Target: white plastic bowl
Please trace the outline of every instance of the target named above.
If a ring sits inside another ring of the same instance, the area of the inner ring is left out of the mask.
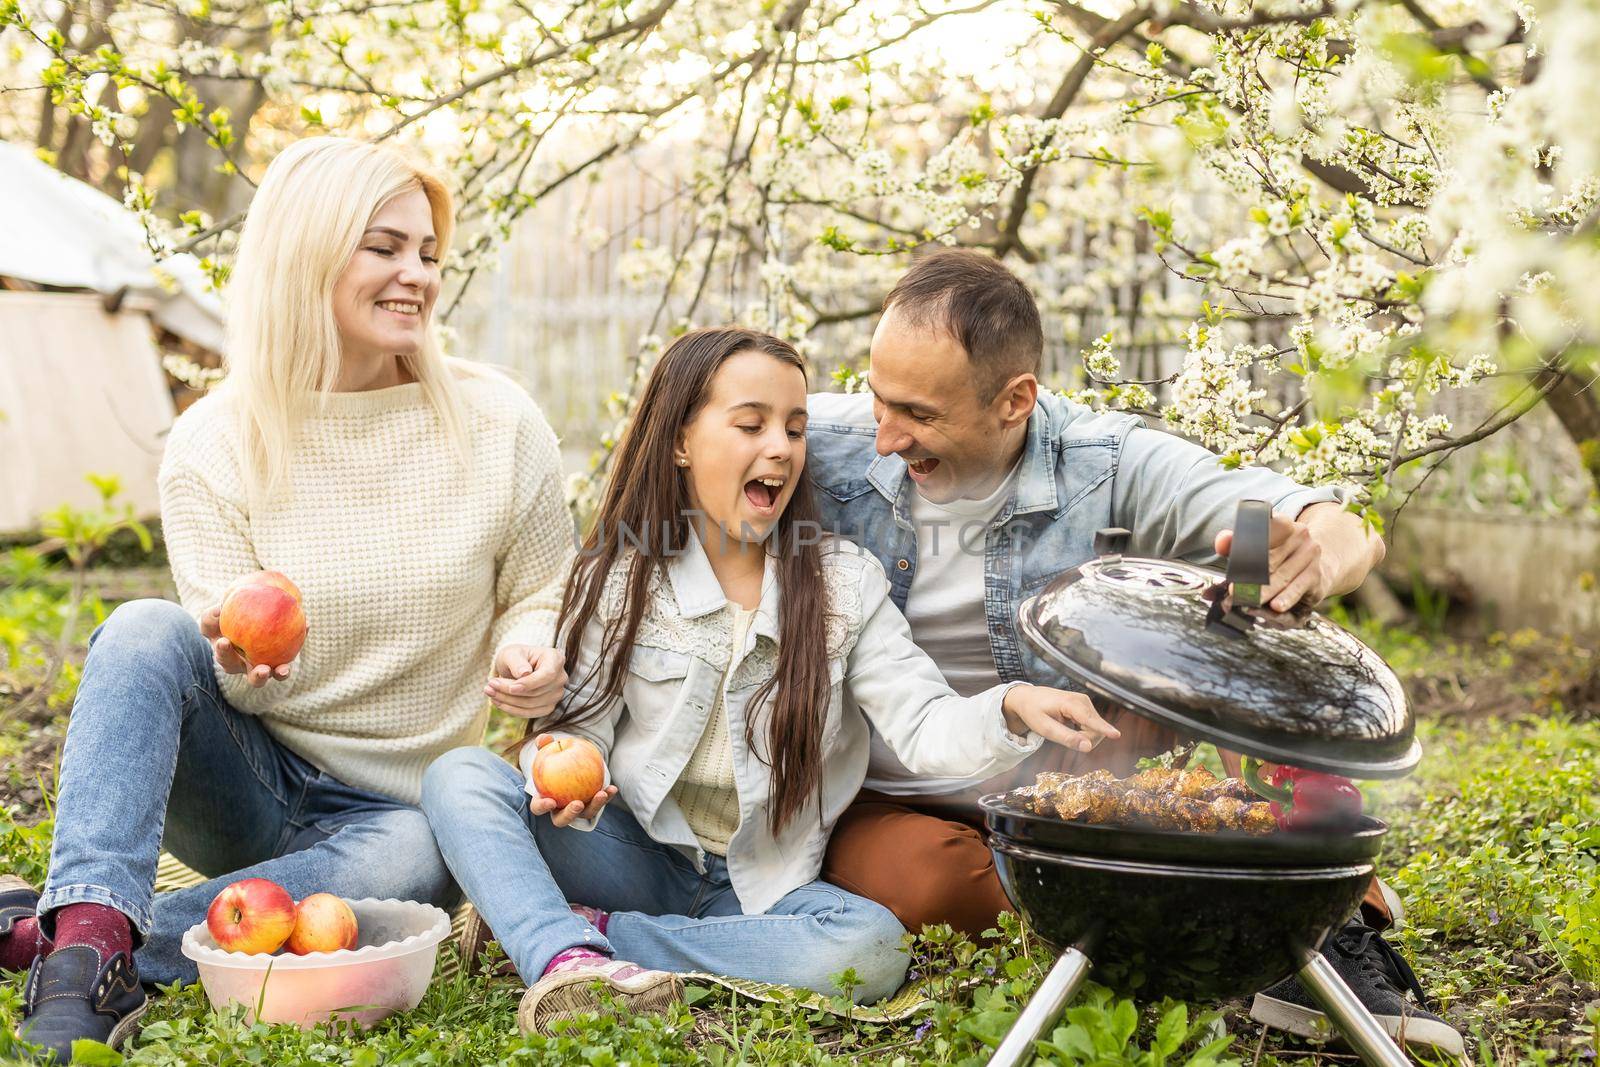
[[[203,921],[187,930],[181,942],[182,953],[197,964],[202,985],[214,1008],[245,1004],[248,1019],[272,1023],[293,1023],[304,1028],[332,1020],[351,1020],[367,1026],[394,1013],[417,1007],[431,980],[439,944],[451,933],[450,918],[441,908],[419,902],[369,898],[346,901],[356,913],[359,931],[357,947],[298,955],[230,952],[220,949]]]

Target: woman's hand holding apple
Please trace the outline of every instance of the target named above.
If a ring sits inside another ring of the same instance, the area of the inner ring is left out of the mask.
[[[491,675],[485,685],[485,695],[500,709],[520,718],[536,718],[552,713],[562,695],[568,676],[564,668],[564,653],[559,649],[510,644],[497,653]]]
[[[552,771],[544,758],[558,753],[545,754],[542,750],[558,740],[552,734],[540,734],[533,741],[541,753],[535,757],[532,773],[533,786],[541,791],[541,795],[530,799],[530,810],[535,816],[549,814],[557,827],[567,827],[576,819],[592,820],[597,817],[607,802],[618,793],[616,785],[603,785],[605,773],[603,760],[599,756],[599,751],[590,743],[581,739],[559,739],[573,745],[570,761],[566,760]],[[560,781],[541,782],[541,774],[552,779],[559,775]],[[587,799],[565,799],[576,792]],[[558,797],[542,795],[547,789]],[[596,788],[592,795],[588,796],[590,784]]]
[[[1100,716],[1086,695],[1040,686],[1017,686],[1008,690],[1004,697],[1003,710],[1009,730],[1019,734],[1029,729],[1045,738],[1077,751],[1088,752],[1103,740],[1120,737],[1120,732]],[[1079,729],[1073,729],[1063,723],[1073,723]]]
[[[211,644],[216,661],[226,673],[234,675],[246,675],[250,686],[258,688],[272,680],[284,680],[289,677],[290,669],[288,663],[274,668],[264,664],[250,665],[230,641],[221,635],[220,626],[221,605],[209,609],[202,614],[199,623],[202,633]]]
[[[289,665],[301,651],[308,631],[299,588],[282,572],[263,570],[240,577],[225,591],[221,604],[203,613],[199,622],[203,634],[212,645],[215,658],[227,674],[243,674],[254,688],[272,680],[285,680],[289,675]]]

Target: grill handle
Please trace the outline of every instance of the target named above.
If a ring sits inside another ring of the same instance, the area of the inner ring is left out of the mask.
[[[1232,534],[1232,542],[1226,568],[1227,579],[1231,586],[1234,602],[1259,607],[1261,593],[1270,583],[1270,564],[1271,506],[1267,501],[1246,499],[1238,502]]]
[[[1232,543],[1226,563],[1226,576],[1222,585],[1212,590],[1213,597],[1206,621],[1207,631],[1220,636],[1238,639],[1249,633],[1256,621],[1244,608],[1261,608],[1262,594],[1270,584],[1270,558],[1271,506],[1267,501],[1244,499],[1238,502],[1232,533]],[[1224,598],[1230,598],[1232,607],[1223,610]]]
[[[1107,562],[1117,562],[1125,554],[1131,539],[1131,532],[1125,528],[1115,527],[1106,527],[1097,531],[1094,537],[1093,547],[1096,555]]]
[[[1034,1060],[1034,1041],[1056,1021],[1088,975],[1093,962],[1077,947],[1068,947],[1058,958],[988,1063],[988,1067],[1019,1067]]]

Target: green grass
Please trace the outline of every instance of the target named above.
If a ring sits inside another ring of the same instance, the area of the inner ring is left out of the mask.
[[[523,1038],[514,1032],[518,985],[457,976],[436,981],[416,1010],[363,1031],[245,1024],[239,1012],[212,1012],[198,986],[170,990],[157,1001],[139,1038],[119,1056],[99,1047],[86,1048],[87,1062],[150,1065],[209,1064],[470,1065],[511,1064],[849,1064],[858,1062],[980,1064],[1013,1022],[1020,1003],[1034,988],[1049,957],[1035,950],[1013,920],[995,946],[979,950],[964,939],[938,932],[918,943],[919,966],[946,979],[939,1001],[924,1018],[899,1025],[860,1023],[791,1003],[766,1004],[741,1001],[722,989],[690,986],[688,1004],[670,1015],[648,1019],[608,1012],[572,1025],[552,1036]],[[1091,984],[1049,1038],[1061,1063],[1212,1065],[1238,1062],[1226,1054],[1233,1040],[1220,1025],[1219,1013],[1172,1002],[1143,1007]],[[9,1062],[23,1051],[8,1035],[19,1013],[19,982],[0,984],[0,1058]],[[974,978],[984,982],[973,994],[964,989]]]
[[[1478,1035],[1483,1050],[1504,1061],[1564,1062],[1594,1048],[1594,1028],[1600,1012],[1600,858],[1600,723],[1557,715],[1514,720],[1482,719],[1466,724],[1432,726],[1423,732],[1428,755],[1415,777],[1388,790],[1380,803],[1393,809],[1384,871],[1406,904],[1406,919],[1396,939],[1416,966],[1425,986],[1453,1012],[1460,1026]]]
[[[1574,648],[1518,636],[1458,645],[1434,634],[1364,629],[1363,633],[1411,683],[1447,697],[1425,701],[1427,758],[1412,779],[1371,788],[1374,810],[1392,823],[1382,870],[1405,901],[1408,919],[1396,937],[1451,1020],[1470,1033],[1474,1063],[1591,1063],[1600,1002],[1600,768],[1600,724],[1578,700],[1562,664],[1592,669]],[[528,1065],[551,1064],[978,1064],[984,1062],[1050,964],[1050,951],[1009,920],[993,943],[981,948],[946,931],[931,931],[912,944],[918,973],[936,976],[934,1007],[904,1024],[872,1024],[787,1003],[751,1003],[719,988],[690,987],[688,1004],[672,1016],[640,1020],[605,1012],[550,1038],[520,1038],[514,1029],[518,986],[461,977],[437,980],[418,1009],[362,1032],[244,1024],[240,1016],[212,1013],[198,987],[172,991],[159,999],[124,1060],[103,1049],[89,1062],[143,1064]],[[1327,1062],[1319,1049],[1287,1046],[1245,1020],[1243,1006],[1133,1002],[1090,984],[1040,1049],[1042,1062],[1067,1065],[1281,1064]],[[27,582],[0,588],[0,632],[16,639],[0,692],[0,717],[28,682],[59,621],[64,584],[29,560],[10,558],[9,566],[29,569]],[[0,868],[39,882],[49,855],[49,795],[40,806],[8,808],[0,820]],[[12,782],[46,776],[54,753],[37,734],[60,736],[60,723],[48,716],[0,731],[0,757]],[[9,1035],[19,1013],[20,983],[14,975],[0,983],[0,1062],[21,1052]],[[1505,703],[1492,714],[1459,712],[1487,692]]]

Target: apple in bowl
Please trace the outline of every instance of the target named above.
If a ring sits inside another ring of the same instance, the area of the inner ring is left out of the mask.
[[[246,953],[271,953],[283,946],[295,928],[297,908],[288,891],[276,883],[264,878],[248,878],[229,884],[215,896],[207,912],[206,926],[219,947],[226,951]]]
[[[313,893],[297,905],[295,925],[284,946],[287,951],[299,955],[315,952],[355,948],[359,932],[356,914],[342,898],[329,893]]]

